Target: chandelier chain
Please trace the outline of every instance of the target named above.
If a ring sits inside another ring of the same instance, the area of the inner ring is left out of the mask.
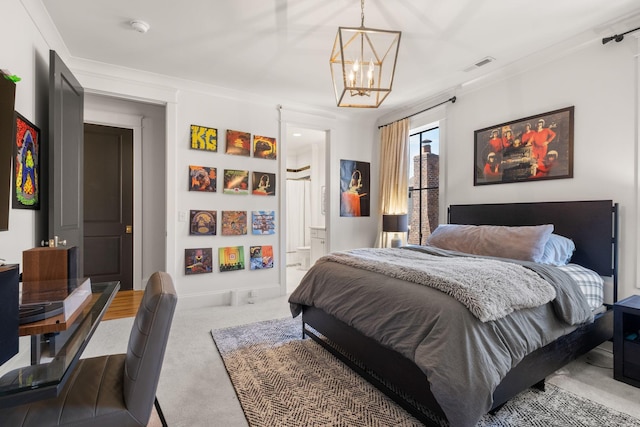
[[[364,27],[364,0],[361,0],[361,27]]]

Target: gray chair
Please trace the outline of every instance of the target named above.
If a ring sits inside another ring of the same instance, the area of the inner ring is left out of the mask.
[[[55,398],[0,410],[0,425],[5,426],[41,427],[46,426],[119,426],[146,426],[149,421],[154,403],[159,411],[155,396],[169,333],[177,301],[176,291],[171,276],[163,272],[156,272],[149,279],[130,334],[127,353],[85,359],[81,359],[59,395]],[[162,412],[158,412],[162,422],[166,425]]]

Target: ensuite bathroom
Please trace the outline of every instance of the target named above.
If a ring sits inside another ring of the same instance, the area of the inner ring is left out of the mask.
[[[295,127],[287,127],[286,188],[286,251],[287,281],[287,293],[293,291],[309,268],[318,258],[326,253],[326,214],[326,174],[325,169],[326,139],[327,135],[325,131]]]

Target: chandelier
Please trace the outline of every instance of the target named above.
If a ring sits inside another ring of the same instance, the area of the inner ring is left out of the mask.
[[[331,71],[335,94],[338,107],[376,108],[381,104],[391,91],[394,77],[401,32],[368,28],[364,27],[364,0],[361,0],[361,27],[339,27],[333,48],[330,60]]]

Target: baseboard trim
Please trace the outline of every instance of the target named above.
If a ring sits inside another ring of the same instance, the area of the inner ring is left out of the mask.
[[[178,303],[181,308],[196,308],[216,306],[241,305],[259,302],[259,301],[278,297],[286,294],[286,288],[283,289],[278,285],[266,287],[246,288],[220,291],[185,295],[179,295]]]

